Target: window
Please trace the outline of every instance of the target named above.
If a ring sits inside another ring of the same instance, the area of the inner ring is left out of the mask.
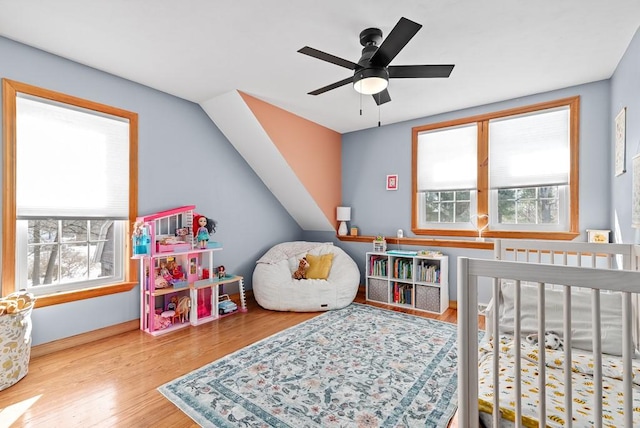
[[[124,291],[132,288],[135,284],[128,243],[129,224],[133,222],[137,208],[137,114],[4,79],[3,83],[4,121],[4,174],[5,192],[3,198],[3,295],[22,288],[39,296],[39,306]]]
[[[412,226],[414,233],[425,235],[460,236],[478,236],[480,229],[485,237],[511,237],[551,239],[571,239],[578,235],[578,130],[579,97],[574,97],[465,119],[413,128],[413,147],[414,189]]]

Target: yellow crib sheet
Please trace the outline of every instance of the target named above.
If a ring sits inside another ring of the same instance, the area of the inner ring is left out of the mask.
[[[573,349],[572,354],[572,416],[574,426],[593,426],[593,360],[590,353]],[[623,374],[621,357],[603,355],[602,361],[603,379],[603,427],[623,427]],[[546,426],[551,427],[565,427],[564,380],[564,352],[546,349]],[[523,425],[529,427],[539,427],[538,414],[539,409],[538,392],[538,348],[523,341],[521,345],[521,382]],[[513,336],[500,336],[500,368],[499,379],[500,383],[499,400],[502,417],[510,421],[515,421],[515,382],[514,369],[515,365]],[[493,342],[487,342],[480,347],[479,368],[479,407],[481,412],[492,413],[494,392],[492,372],[493,366]],[[633,361],[634,392],[633,396],[634,426],[640,426],[640,362]]]

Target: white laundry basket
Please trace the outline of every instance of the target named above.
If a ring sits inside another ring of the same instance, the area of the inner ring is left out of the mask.
[[[34,297],[31,293],[17,292],[0,299],[0,334],[0,391],[6,389],[19,381],[27,374],[31,348],[31,315],[35,301]],[[13,302],[20,308],[7,310],[7,305]]]

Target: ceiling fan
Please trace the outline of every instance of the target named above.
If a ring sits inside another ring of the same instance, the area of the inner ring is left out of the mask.
[[[387,87],[389,78],[445,78],[449,77],[455,65],[389,65],[391,62],[420,29],[422,25],[402,17],[386,38],[382,40],[383,32],[377,28],[367,28],[360,33],[360,43],[363,47],[361,57],[357,63],[329,54],[307,46],[301,48],[298,52],[323,60],[354,71],[353,76],[341,80],[308,93],[312,95],[318,95],[351,83],[356,91],[362,94],[372,95],[377,105],[381,105],[391,100]]]

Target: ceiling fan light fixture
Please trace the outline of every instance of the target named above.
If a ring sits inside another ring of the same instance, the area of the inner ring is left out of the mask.
[[[371,95],[379,93],[386,89],[388,86],[388,80],[389,78],[387,70],[383,68],[366,68],[355,72],[353,81],[354,89],[358,92],[365,95]]]

